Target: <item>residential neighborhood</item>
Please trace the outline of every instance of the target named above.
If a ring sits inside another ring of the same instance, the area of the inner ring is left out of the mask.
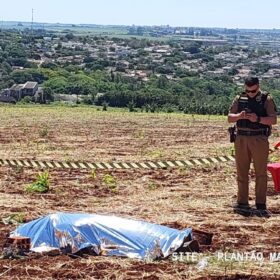
[[[112,106],[126,106],[130,103],[136,106],[177,106],[180,110],[185,107],[193,109],[193,103],[198,103],[193,99],[195,94],[204,95],[213,106],[218,106],[213,96],[220,98],[224,108],[228,107],[231,98],[243,84],[244,78],[249,75],[257,75],[262,80],[267,81],[268,89],[278,97],[276,82],[269,82],[280,78],[280,33],[276,30],[252,30],[212,28],[183,28],[166,26],[156,27],[122,27],[123,34],[114,33],[110,35],[85,34],[75,31],[76,26],[71,28],[67,25],[65,30],[53,31],[42,29],[32,30],[0,30],[0,52],[2,59],[0,66],[0,101],[5,102],[11,102],[15,103],[23,99],[27,102],[65,101],[65,95],[73,96],[70,100],[100,105],[105,102]],[[157,94],[170,96],[165,100],[157,98]],[[202,87],[190,88],[197,83],[202,83]],[[222,88],[229,88],[229,93],[221,92]],[[194,79],[196,83],[189,83],[188,79]],[[118,100],[112,100],[114,95]],[[199,89],[200,93],[193,93]],[[202,107],[197,104],[195,108]],[[209,110],[204,108],[202,112]],[[218,108],[214,110],[221,112]],[[207,81],[207,85],[202,82]],[[272,84],[273,88],[268,87]]]

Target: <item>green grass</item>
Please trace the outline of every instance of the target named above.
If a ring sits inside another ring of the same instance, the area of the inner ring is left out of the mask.
[[[49,104],[45,105],[37,104],[22,104],[12,105],[8,104],[0,103],[0,110],[3,109],[9,111],[14,111],[17,109],[28,109],[32,111],[42,110],[42,112],[46,111],[46,112],[50,109],[57,109],[63,111],[71,110],[74,112],[78,112],[91,113],[93,112],[97,114],[104,114],[119,113],[131,116],[133,115],[137,117],[138,116],[153,116],[157,115],[166,116],[167,118],[171,118],[176,117],[189,119],[194,121],[199,120],[225,120],[228,118],[223,115],[209,115],[189,114],[185,114],[182,112],[175,112],[169,113],[161,111],[153,113],[149,112],[141,112],[137,107],[138,111],[134,112],[128,112],[128,108],[107,107],[107,111],[103,111],[101,106],[92,106],[80,104],[75,106],[68,104]]]
[[[31,184],[27,185],[25,189],[26,192],[31,193],[45,193],[49,191],[49,174],[46,170],[45,172],[39,174],[37,177],[36,181]]]
[[[107,187],[108,187],[110,191],[115,192],[117,189],[117,183],[116,178],[109,174],[105,174],[102,179],[102,181],[106,186]]]

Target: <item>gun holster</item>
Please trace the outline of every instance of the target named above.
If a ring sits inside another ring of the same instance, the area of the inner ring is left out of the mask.
[[[229,127],[228,130],[230,137],[230,142],[233,143],[235,142],[237,132],[236,134],[236,126],[232,126],[234,127]]]

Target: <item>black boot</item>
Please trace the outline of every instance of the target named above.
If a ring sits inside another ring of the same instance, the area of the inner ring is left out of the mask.
[[[233,205],[234,213],[236,213],[240,215],[247,216],[245,217],[251,216],[252,212],[251,214],[251,209],[248,203],[237,203]]]
[[[256,203],[256,206],[257,210],[267,210],[266,205],[267,204],[262,204]]]
[[[262,204],[256,203],[256,210],[253,212],[255,212],[254,214],[259,217],[266,217],[266,218],[270,217],[270,215],[267,209],[266,204]]]

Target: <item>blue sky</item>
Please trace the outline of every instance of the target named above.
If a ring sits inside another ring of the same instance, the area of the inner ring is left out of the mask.
[[[189,26],[212,27],[241,28],[280,28],[280,0],[274,0],[184,0],[102,0],[0,0],[0,20],[9,21],[31,21],[31,10],[34,9],[34,21],[38,22],[63,23],[82,23],[128,25],[164,25],[168,24],[172,26]]]

